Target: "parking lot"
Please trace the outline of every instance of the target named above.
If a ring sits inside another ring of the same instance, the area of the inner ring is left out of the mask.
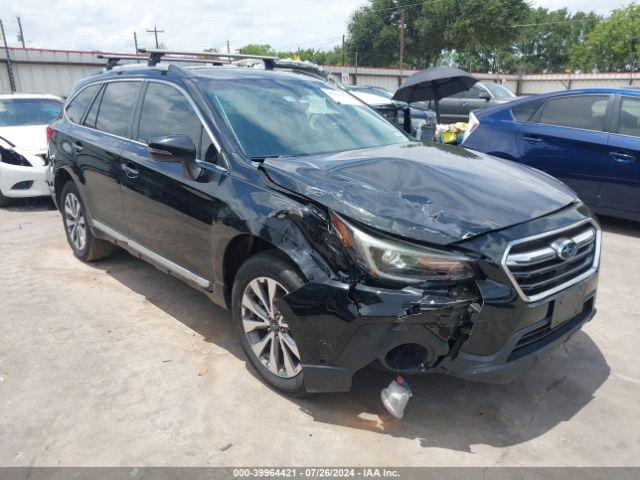
[[[640,376],[639,363],[640,311],[638,289],[640,282],[640,224],[610,220],[604,222],[604,247],[596,318],[532,372],[510,385],[477,384],[440,376],[410,379],[414,394],[403,420],[394,420],[381,405],[378,393],[391,376],[369,369],[357,374],[352,392],[291,399],[265,387],[245,360],[228,314],[199,293],[124,252],[92,265],[78,262],[67,245],[58,212],[44,199],[0,210],[0,286],[0,464],[6,466],[225,465],[297,465],[482,466],[562,466],[638,465]]]

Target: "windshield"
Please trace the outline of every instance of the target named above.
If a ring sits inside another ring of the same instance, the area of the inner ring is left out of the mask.
[[[492,83],[488,82],[489,83],[482,83],[482,85],[488,89],[496,99],[508,99],[515,98],[515,95],[509,90],[505,87],[496,83]]]
[[[303,79],[254,77],[243,79],[207,79],[202,82],[201,87],[207,97],[222,116],[247,155],[253,158],[310,155],[350,150],[408,142],[407,136],[353,96],[324,82]]]
[[[53,99],[16,99],[0,100],[0,126],[14,126],[43,125],[47,124],[57,117],[63,105],[63,102]]]

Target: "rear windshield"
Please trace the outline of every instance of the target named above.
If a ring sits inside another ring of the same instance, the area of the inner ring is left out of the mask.
[[[260,78],[239,79],[206,79],[201,82],[201,88],[211,103],[219,112],[248,156],[252,158],[310,155],[350,150],[408,142],[408,137],[366,105],[348,93],[323,82],[304,79]]]
[[[63,105],[63,102],[53,99],[6,99],[0,101],[0,126],[16,126],[39,125],[44,125],[49,123],[57,117]]]

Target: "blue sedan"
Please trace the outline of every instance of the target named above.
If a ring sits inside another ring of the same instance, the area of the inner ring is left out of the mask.
[[[640,221],[640,91],[629,89],[585,89],[533,96],[472,113],[464,142],[464,147],[522,163],[546,172],[560,179],[576,191],[580,198],[598,214]]]

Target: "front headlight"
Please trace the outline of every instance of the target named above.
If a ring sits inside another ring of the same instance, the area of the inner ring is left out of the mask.
[[[334,213],[331,216],[332,224],[340,236],[343,244],[360,266],[373,277],[391,281],[416,284],[426,282],[454,282],[474,278],[476,274],[473,264],[474,260],[461,255],[424,247],[415,246],[395,240],[377,238],[355,227]]]

